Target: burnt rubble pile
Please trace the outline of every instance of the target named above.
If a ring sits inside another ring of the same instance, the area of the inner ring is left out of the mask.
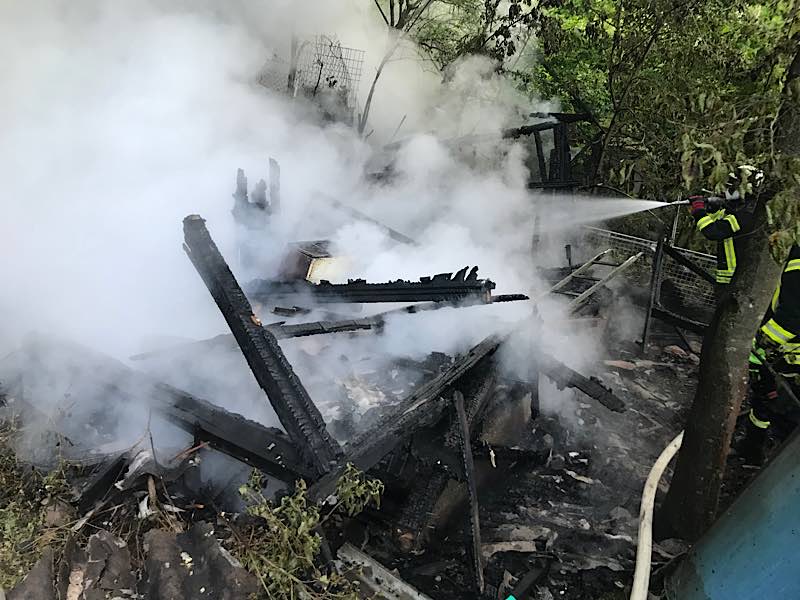
[[[684,368],[674,360],[652,365],[615,361],[641,371],[633,382],[628,369],[613,365],[600,377],[586,377],[541,350],[530,350],[529,375],[523,380],[498,366],[503,352],[520,341],[510,331],[490,335],[460,356],[431,353],[423,360],[393,358],[389,369],[373,366],[342,380],[323,398],[314,398],[278,341],[343,332],[378,335],[391,314],[528,298],[523,295],[492,297],[493,282],[477,278],[477,268],[408,282],[332,284],[322,279],[318,284],[302,279],[252,282],[242,289],[220,253],[202,218],[194,214],[184,219],[184,248],[232,333],[139,356],[143,372],[86,349],[44,338],[32,338],[17,352],[0,362],[2,418],[42,424],[38,431],[27,431],[19,457],[40,468],[52,468],[54,455],[61,459],[71,491],[63,526],[73,533],[93,531],[82,548],[70,541],[61,557],[48,552],[10,598],[65,597],[78,586],[86,597],[247,598],[260,584],[217,541],[229,535],[226,512],[242,509],[237,487],[251,468],[264,474],[268,495],[285,493],[301,478],[308,484],[308,498],[322,506],[329,502],[339,479],[350,464],[385,483],[381,510],[370,509],[346,523],[335,521],[320,530],[330,570],[345,564],[359,564],[365,597],[399,598],[452,597],[545,597],[546,581],[557,591],[559,578],[599,570],[613,579],[631,569],[638,481],[643,480],[652,451],[614,433],[602,448],[592,443],[591,431],[654,431],[667,436],[675,409],[647,392],[647,376]],[[312,295],[315,302],[422,302],[365,318],[263,325],[251,303],[300,302]],[[217,389],[217,397],[200,397],[190,380],[203,378],[201,359],[249,372],[256,383],[244,393],[262,406],[245,415],[225,408],[238,390]],[[593,264],[556,275],[553,291],[568,292],[573,315],[585,309],[596,315],[599,305],[587,303],[605,282],[637,259],[633,256],[600,281],[583,276]],[[554,418],[542,416],[539,403],[540,384],[575,391],[577,428],[588,433],[584,439]],[[63,399],[45,399],[49,364],[62,365],[72,426],[65,429],[40,413]],[[147,517],[158,523],[141,539],[131,533]],[[272,410],[282,428],[261,425]],[[169,370],[150,366],[151,360],[166,356]],[[621,396],[637,398],[635,410]],[[56,595],[35,596],[45,587]],[[111,530],[126,519],[131,526]]]

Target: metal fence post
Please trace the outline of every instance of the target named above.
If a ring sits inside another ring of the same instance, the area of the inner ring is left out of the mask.
[[[666,240],[662,236],[658,241],[655,251],[652,267],[650,287],[650,296],[646,313],[642,339],[642,355],[646,353],[649,340],[653,308],[657,305],[660,295],[662,268],[664,251],[664,247]]]

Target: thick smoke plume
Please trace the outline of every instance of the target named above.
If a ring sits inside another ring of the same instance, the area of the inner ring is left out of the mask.
[[[120,359],[160,345],[214,336],[227,330],[224,322],[181,248],[181,219],[189,213],[200,213],[235,272],[239,273],[236,230],[230,213],[236,168],[247,171],[251,186],[267,173],[267,157],[276,157],[281,164],[283,211],[262,242],[264,255],[276,258],[289,240],[329,238],[349,260],[348,276],[380,281],[449,272],[474,264],[498,283],[497,293],[537,291],[530,253],[534,199],[526,188],[525,152],[520,146],[495,144],[491,161],[469,168],[440,137],[497,132],[529,112],[553,106],[535,106],[500,81],[487,61],[472,58],[459,66],[446,85],[424,65],[410,42],[403,44],[378,84],[369,126],[375,133],[364,141],[349,126],[322,123],[311,105],[260,86],[257,75],[271,57],[287,57],[293,31],[302,39],[323,32],[366,52],[361,102],[387,45],[387,34],[371,3],[279,0],[218,2],[70,2],[64,1],[0,4],[0,54],[14,58],[0,63],[0,188],[2,192],[0,291],[0,353],[12,350],[29,330],[71,340]],[[392,319],[383,336],[282,343],[315,398],[330,389],[323,376],[344,376],[317,366],[321,356],[400,355],[420,358],[429,351],[460,352],[488,334],[529,315],[529,304],[449,310]],[[156,365],[152,370],[197,393],[267,423],[274,418],[241,359],[237,370],[207,358],[186,365]],[[408,138],[394,162],[395,178],[390,184],[366,183],[364,176],[379,144],[389,141],[405,115],[399,138]],[[337,198],[418,240],[419,246],[396,245],[373,225],[356,221],[326,203],[325,196]]]

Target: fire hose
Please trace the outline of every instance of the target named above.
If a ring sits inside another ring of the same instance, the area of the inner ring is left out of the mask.
[[[645,484],[640,507],[639,527],[635,570],[631,593],[630,600],[647,600],[651,568],[652,548],[652,528],[654,504],[659,482],[666,468],[682,444],[684,432],[682,430],[666,447],[659,456],[651,469]]]

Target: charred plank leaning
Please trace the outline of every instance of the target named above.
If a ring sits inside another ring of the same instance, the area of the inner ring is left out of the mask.
[[[194,435],[197,442],[207,442],[212,448],[233,457],[283,481],[292,482],[298,478],[313,479],[316,473],[305,465],[300,452],[284,433],[278,429],[265,427],[238,414],[229,412],[204,400],[167,385],[159,383],[156,387],[165,400],[155,405],[155,410],[180,428]]]
[[[190,215],[184,219],[184,248],[210,292],[232,331],[258,383],[266,393],[281,423],[293,441],[301,447],[304,457],[319,475],[329,471],[331,464],[342,458],[342,451],[338,444],[327,431],[321,415],[283,353],[274,335],[263,327],[255,315],[249,302],[212,239],[205,225],[205,220],[198,215]]]

